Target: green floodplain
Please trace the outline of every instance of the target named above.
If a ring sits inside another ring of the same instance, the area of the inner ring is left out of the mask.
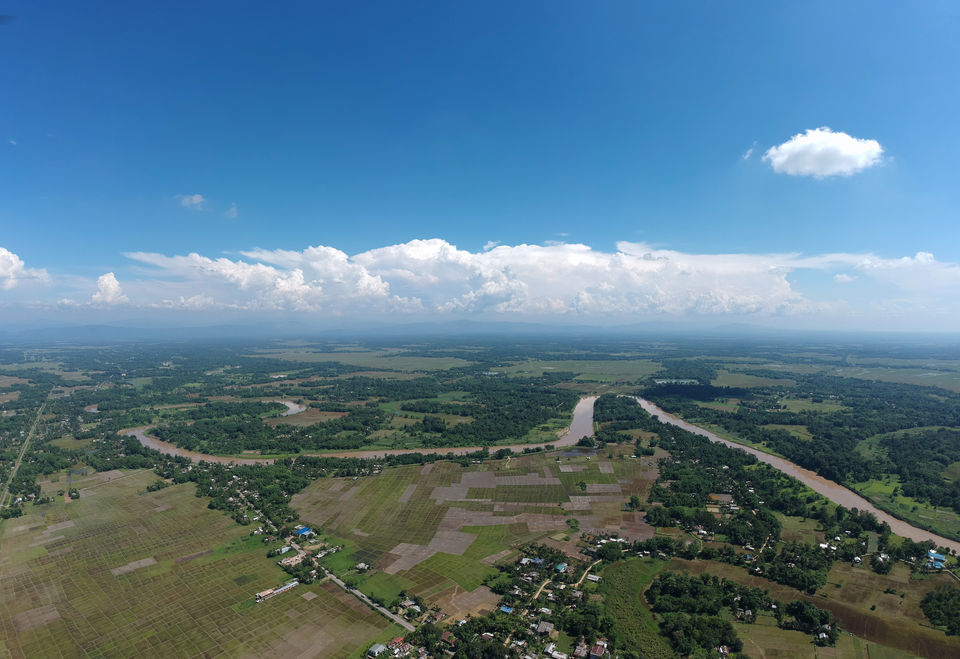
[[[363,656],[378,642],[394,653],[494,657],[576,652],[603,643],[610,656],[719,656],[720,649],[751,657],[940,657],[960,654],[960,583],[956,558],[932,544],[904,540],[870,516],[843,509],[748,455],[657,422],[625,395],[638,395],[718,435],[784,458],[855,491],[894,516],[947,538],[960,540],[960,347],[921,341],[621,338],[435,339],[398,340],[11,346],[0,349],[0,474],[4,495],[0,533],[0,640],[7,656]],[[592,431],[571,446],[557,447],[579,399],[596,395]],[[160,454],[124,432],[137,427],[194,459]],[[255,596],[295,579],[297,586],[258,602]],[[380,457],[351,457],[350,451],[377,451]]]

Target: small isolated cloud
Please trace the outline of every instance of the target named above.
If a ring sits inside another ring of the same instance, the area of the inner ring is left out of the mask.
[[[491,241],[486,242],[483,246],[483,251],[488,251],[496,247],[501,244],[501,241]]]
[[[92,295],[91,300],[91,304],[101,306],[108,306],[126,303],[130,300],[123,294],[121,286],[113,272],[108,272],[97,279],[97,292]]]
[[[816,178],[823,178],[833,176],[849,176],[880,163],[884,150],[877,140],[869,139],[859,139],[842,132],[834,132],[828,126],[815,129],[809,129],[804,133],[795,135],[789,140],[766,151],[762,159],[770,164],[775,172],[796,176],[812,176]]]
[[[836,283],[843,284],[852,283],[857,278],[845,273],[839,273],[834,276],[834,280]]]
[[[200,194],[190,194],[188,195],[176,195],[176,197],[184,208],[195,210],[202,210],[207,200]]]
[[[238,208],[236,203],[232,203],[231,205],[224,213],[225,216],[230,219],[236,219],[238,216]]]
[[[752,145],[743,153],[742,158],[743,160],[747,160],[751,158],[751,157],[757,144],[755,140]]]
[[[13,289],[21,282],[25,280],[40,280],[44,281],[50,279],[45,269],[37,269],[27,268],[21,258],[16,254],[0,246],[0,289],[7,290]]]
[[[10,145],[14,146],[18,145],[17,144],[16,140],[10,139],[12,140],[8,140]]]

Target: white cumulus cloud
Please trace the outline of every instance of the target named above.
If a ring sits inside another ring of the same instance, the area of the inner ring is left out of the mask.
[[[27,268],[21,258],[16,254],[3,247],[0,247],[0,289],[7,290],[12,289],[25,280],[38,280],[45,281],[49,279],[48,273],[43,269],[39,269]]]
[[[50,290],[51,303],[70,290],[97,290],[82,307],[106,308],[128,302],[127,294],[144,308],[189,312],[310,312],[319,320],[331,316],[397,318],[475,317],[525,319],[570,318],[585,322],[628,322],[659,318],[713,317],[743,320],[790,316],[812,324],[856,317],[868,327],[895,312],[904,326],[936,320],[941,327],[957,326],[960,316],[955,300],[960,287],[960,264],[941,261],[927,251],[899,258],[866,253],[834,253],[807,255],[792,253],[692,253],[654,247],[646,243],[620,242],[610,251],[575,243],[486,245],[471,252],[437,237],[377,247],[351,255],[332,246],[318,245],[297,250],[251,249],[232,256],[176,255],[142,252],[126,254],[136,263],[137,277],[121,285],[112,271],[93,282],[83,277],[57,277],[58,290]],[[27,269],[16,256],[0,248],[0,287],[11,288],[27,276],[38,277],[47,273]],[[801,272],[821,272],[825,277],[798,277]],[[830,286],[829,277],[836,285],[864,281],[864,286]]]
[[[97,283],[97,291],[91,296],[91,304],[98,306],[110,306],[125,303],[129,301],[126,295],[124,295],[119,282],[113,272],[108,272],[98,278]]]
[[[782,144],[769,148],[763,156],[763,160],[770,163],[775,172],[796,176],[812,176],[816,178],[835,176],[849,176],[881,162],[884,150],[877,140],[855,138],[845,133],[832,131],[829,127],[821,127],[798,134]]]
[[[184,208],[196,210],[202,210],[207,200],[200,194],[194,193],[196,194],[176,195],[176,197]]]

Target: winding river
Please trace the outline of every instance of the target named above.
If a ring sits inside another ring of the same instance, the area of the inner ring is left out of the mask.
[[[546,443],[534,444],[515,444],[486,447],[493,450],[506,448],[519,453],[528,448],[542,448],[549,445],[559,448],[573,446],[582,438],[591,436],[593,432],[593,409],[597,396],[582,397],[575,407],[570,426],[559,433],[557,440]],[[187,450],[149,435],[150,426],[121,430],[121,434],[134,437],[144,446],[158,451],[166,455],[185,457],[194,462],[203,461],[224,464],[252,465],[257,464],[273,464],[274,458],[239,458],[211,455]],[[480,450],[485,447],[475,446],[452,447],[409,449],[383,449],[336,451],[317,453],[304,453],[300,455],[315,456],[373,459],[393,455],[420,453],[434,453],[444,455],[462,455]],[[279,401],[288,406],[289,412],[283,416],[294,413],[289,401]]]
[[[747,452],[763,462],[798,480],[828,499],[849,509],[872,512],[880,521],[888,523],[895,534],[917,541],[932,540],[941,546],[960,552],[960,543],[913,526],[876,507],[867,500],[854,492],[809,470],[803,468],[783,458],[765,453],[756,449],[724,439],[705,429],[683,420],[663,410],[650,401],[638,397],[634,397],[645,411],[656,417],[660,421],[705,437],[714,442]]]
[[[938,546],[950,548],[960,553],[960,543],[913,526],[881,510],[856,493],[809,470],[803,468],[785,459],[722,438],[711,432],[668,413],[646,399],[635,397],[643,409],[663,422],[703,436],[712,441],[752,454],[759,460],[798,480],[828,499],[847,508],[871,512],[880,520],[889,524],[893,532],[916,541],[933,540]],[[573,446],[582,438],[593,435],[593,409],[597,396],[582,397],[575,407],[570,426],[560,433],[556,441],[538,444],[515,444],[487,447],[494,450],[504,448],[517,452],[532,448],[542,448],[549,445],[559,448]],[[167,455],[187,457],[194,462],[204,461],[213,463],[249,465],[274,463],[273,458],[239,458],[210,455],[184,449],[149,435],[149,426],[120,431],[124,434],[135,437],[143,445]],[[461,455],[481,450],[479,446],[437,448],[352,450],[301,454],[312,456],[373,459],[393,455],[417,453],[434,453],[444,455]],[[300,406],[288,401],[280,401],[288,407],[285,416],[303,411]]]

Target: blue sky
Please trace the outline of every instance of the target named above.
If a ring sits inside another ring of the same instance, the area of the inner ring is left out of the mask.
[[[4,3],[0,12],[14,16],[0,30],[0,295],[10,315],[63,318],[150,313],[391,313],[402,310],[413,318],[439,314],[641,320],[663,316],[748,320],[789,326],[911,324],[948,329],[958,320],[950,302],[960,285],[958,62],[960,58],[960,7],[952,3],[667,3],[607,2],[290,4],[280,9],[245,3]],[[667,264],[648,271],[629,259]]]

